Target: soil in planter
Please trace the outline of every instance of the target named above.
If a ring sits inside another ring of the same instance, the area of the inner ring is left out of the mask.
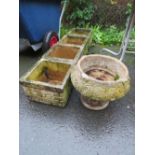
[[[37,79],[38,81],[45,82],[52,84],[59,85],[57,84],[61,84],[64,78],[66,73],[65,72],[55,71],[51,70],[47,68],[44,68],[43,72],[42,73]]]
[[[67,39],[62,42],[64,42],[69,44],[82,45],[84,43],[85,39],[86,38],[80,38],[68,37]]]
[[[55,48],[52,52],[49,53],[49,56],[53,57],[62,58],[70,59],[74,59],[74,58],[76,55],[78,51],[78,48],[66,47],[62,46],[64,47],[59,47]]]
[[[116,77],[118,75],[116,75],[110,71],[106,69],[99,69],[95,68],[97,69],[91,69],[86,72],[87,76],[88,74],[89,76],[94,78],[98,80],[105,81],[113,81],[117,80]]]

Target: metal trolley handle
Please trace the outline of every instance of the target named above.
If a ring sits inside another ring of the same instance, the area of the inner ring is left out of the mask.
[[[59,34],[58,35],[60,39],[61,36],[61,29],[62,21],[64,14],[65,11],[69,2],[69,0],[64,0],[63,2],[63,6],[62,10],[59,21]]]
[[[100,51],[105,51],[112,54],[116,56],[121,54],[120,58],[121,62],[124,58],[125,54],[128,44],[131,31],[134,25],[135,15],[135,11],[134,6],[133,4],[133,9],[131,13],[131,14],[127,20],[125,34],[124,34],[121,46],[119,52],[116,52],[106,48],[104,48]]]

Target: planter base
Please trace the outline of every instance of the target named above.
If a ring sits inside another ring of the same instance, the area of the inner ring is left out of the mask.
[[[109,105],[109,101],[103,102],[105,101],[98,101],[89,99],[81,95],[81,101],[83,105],[87,108],[91,110],[100,110],[104,109]]]

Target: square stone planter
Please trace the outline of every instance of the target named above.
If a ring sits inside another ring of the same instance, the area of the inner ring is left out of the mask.
[[[77,35],[81,36],[85,36],[89,38],[92,34],[92,30],[91,29],[81,28],[73,28],[69,33],[69,34],[74,35],[78,36]]]
[[[86,37],[87,39],[86,45],[83,50],[83,53],[86,54],[87,54],[88,50],[88,46],[92,43],[92,38],[93,32],[92,34],[92,29],[84,28],[73,28],[68,34],[72,36]]]
[[[58,106],[63,107],[66,105],[70,94],[72,85],[71,82],[70,77],[71,69],[72,65],[76,64],[79,59],[82,55],[86,53],[88,46],[91,42],[92,31],[88,29],[82,29],[77,28],[73,29],[66,35],[55,45],[46,52],[43,56],[25,75],[20,78],[20,83],[22,86],[26,95],[27,95],[29,99],[37,102],[41,102],[46,104]]]
[[[75,35],[68,34],[64,36],[60,41],[60,43],[69,44],[74,45],[85,46],[87,42],[88,38],[85,36],[83,36]]]
[[[42,59],[36,63],[25,75],[20,78],[20,84],[21,84],[23,88],[25,93],[29,99],[37,102],[41,102],[46,104],[58,106],[63,107],[67,104],[67,101],[70,94],[71,84],[70,77],[71,65],[53,61],[55,60],[50,61],[48,60]]]
[[[57,44],[52,48],[49,49],[43,56],[43,58],[47,59],[51,59],[57,61],[57,62],[61,62],[69,64],[75,64],[78,60],[81,57],[83,48],[80,46],[75,45],[63,44],[57,43],[59,44]]]
[[[82,47],[82,53],[85,54],[87,53],[88,49],[88,45],[91,44],[92,40],[92,38],[87,36],[81,35],[68,34],[64,36],[60,41],[60,43],[65,44],[73,45],[77,45]]]

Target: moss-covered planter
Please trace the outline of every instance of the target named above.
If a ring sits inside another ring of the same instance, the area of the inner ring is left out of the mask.
[[[63,37],[59,42],[62,44],[72,45],[76,46],[80,46],[82,48],[82,52],[83,54],[87,54],[88,50],[88,46],[91,44],[92,40],[92,31],[91,29],[81,28],[74,28],[72,29],[65,35]]]
[[[86,38],[86,42],[85,43],[87,44],[84,45],[83,54],[87,54],[88,50],[88,46],[92,43],[92,36],[93,32],[92,34],[92,29],[86,28],[75,28],[71,29],[71,30],[68,34],[69,36],[76,37],[85,37]]]
[[[91,37],[92,31],[89,29],[75,29],[77,28],[73,29],[66,35],[55,45],[46,52],[43,56],[25,75],[20,78],[20,82],[25,92],[29,99],[35,101],[57,106],[64,107],[67,103],[68,98],[71,92],[71,87],[70,74],[72,65],[76,64],[80,57],[84,54],[87,49],[88,44],[92,43],[91,42]]]
[[[92,35],[92,30],[91,29],[83,28],[73,28],[69,33],[69,34],[77,36],[80,35],[78,36],[82,36],[90,38]]]
[[[60,41],[60,43],[69,44],[74,45],[85,46],[87,42],[88,38],[85,36],[83,36],[75,35],[68,34],[64,36]]]
[[[78,59],[81,57],[83,48],[80,46],[66,44],[62,44],[58,43],[55,45],[47,51],[48,52],[44,54],[43,57],[43,58],[51,60],[55,60],[55,61],[64,63],[73,64],[77,63]]]
[[[46,104],[58,106],[60,107],[64,107],[67,103],[68,98],[70,94],[71,84],[70,77],[71,65],[58,62],[41,59],[41,60],[36,63],[27,73],[20,78],[20,84],[21,84],[23,88],[25,93],[29,99],[35,101],[40,102]]]
[[[120,98],[124,96],[129,90],[130,86],[130,80],[128,70],[126,66],[119,60],[115,58],[109,56],[99,55],[87,55],[89,56],[84,56],[78,61],[77,65],[73,67],[71,75],[71,79],[72,83],[76,89],[76,90],[80,92],[81,96],[81,100],[84,105],[89,109],[98,110],[106,108],[108,106],[109,102]]]

